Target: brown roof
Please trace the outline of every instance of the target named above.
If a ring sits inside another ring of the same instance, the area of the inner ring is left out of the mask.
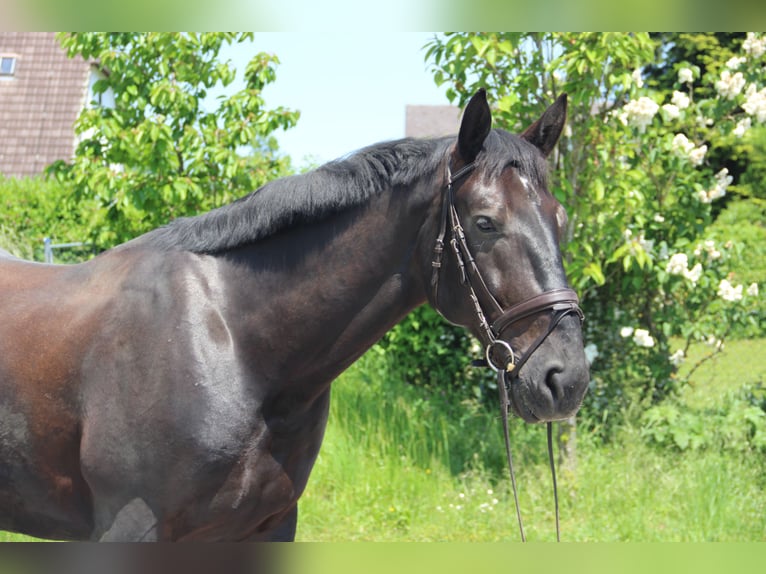
[[[438,105],[425,106],[421,105],[407,105],[406,109],[405,132],[406,137],[437,137],[457,134],[459,129],[460,111],[456,106]]]
[[[84,104],[88,86],[89,64],[80,58],[69,59],[55,38],[55,33],[19,32],[0,32],[0,56],[12,56],[16,58],[14,74],[10,76],[0,76],[0,174],[7,176],[28,176],[42,173],[45,167],[57,159],[71,159],[75,141],[73,125]]]

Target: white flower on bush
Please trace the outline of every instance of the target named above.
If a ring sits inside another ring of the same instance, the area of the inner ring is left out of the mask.
[[[698,192],[698,197],[701,202],[706,203],[710,203],[714,200],[725,196],[727,187],[732,183],[733,177],[728,174],[728,168],[723,168],[714,176],[715,178],[714,186],[709,190],[702,190]]]
[[[641,133],[645,132],[647,126],[649,125],[659,109],[659,105],[648,97],[642,96],[636,100],[632,100],[623,107],[624,115],[620,117],[624,124],[637,127]]]
[[[667,119],[671,120],[676,119],[680,117],[680,110],[678,106],[674,104],[670,103],[671,104],[665,104],[661,107]]]
[[[675,253],[670,259],[666,267],[666,272],[673,275],[679,275],[696,284],[702,275],[703,269],[700,263],[695,264],[692,269],[688,269],[688,256],[683,253]]]
[[[719,350],[723,349],[724,345],[723,341],[722,340],[717,338],[713,335],[711,335],[707,338],[706,343],[707,345]]]
[[[759,291],[758,284],[754,282],[748,287],[746,291],[747,295],[754,297],[758,297]]]
[[[735,287],[726,279],[722,279],[719,284],[717,294],[724,300],[730,302],[736,302],[742,299],[743,286],[739,285]]]
[[[708,148],[704,145],[697,147],[682,133],[678,133],[674,137],[671,144],[672,149],[675,154],[681,157],[685,157],[695,166],[701,165],[703,161]]]
[[[670,102],[680,109],[685,109],[689,107],[690,103],[690,99],[685,93],[678,91],[674,91]]]
[[[692,268],[684,273],[684,277],[689,280],[694,284],[699,280],[702,274],[703,269],[700,263],[696,263]]]
[[[635,69],[632,73],[631,75],[633,80],[638,88],[642,88],[644,84],[642,77],[641,69]]]
[[[687,272],[688,266],[688,258],[686,254],[682,253],[675,253],[670,259],[666,267],[666,272],[673,275],[683,275]]]
[[[649,348],[654,346],[655,342],[653,338],[649,333],[648,330],[642,329],[635,329],[633,336],[633,340],[636,345]]]
[[[744,57],[740,57],[734,56],[727,61],[725,65],[728,69],[735,70],[738,68],[748,60]]]
[[[680,366],[683,362],[685,358],[685,354],[683,349],[679,349],[671,355],[670,355],[669,359],[672,365],[676,367]]]
[[[596,345],[591,343],[584,347],[584,352],[587,360],[589,364],[592,364],[593,362],[599,355],[598,349]]]
[[[755,59],[760,58],[766,51],[766,38],[758,37],[753,33],[749,32],[746,37],[745,41],[743,42],[742,47],[746,54]]]
[[[707,151],[707,145],[703,145],[694,149],[688,154],[689,160],[693,166],[698,166],[702,164]]]
[[[698,245],[695,249],[694,253],[698,258],[704,251],[708,257],[714,260],[718,259],[723,255],[716,247],[715,241],[711,240],[705,240],[703,244]]]
[[[751,128],[751,120],[748,116],[738,121],[735,128],[732,130],[732,134],[739,138],[743,137],[746,132]]]
[[[675,153],[680,156],[687,156],[695,147],[693,143],[689,141],[687,137],[683,133],[679,133],[675,135],[671,145],[674,152]]]
[[[632,327],[622,327],[620,330],[620,336],[624,338],[632,337],[634,343],[639,346],[644,347],[654,347],[655,342],[647,330],[643,329],[635,329]]]
[[[751,84],[746,91],[746,100],[742,105],[742,107],[748,115],[755,117],[756,121],[760,123],[766,123],[766,87],[757,92],[755,85]]]
[[[693,82],[693,71],[689,68],[681,68],[678,72],[678,82],[682,84],[687,84]]]
[[[742,90],[745,86],[746,81],[742,73],[740,71],[733,74],[728,69],[722,71],[720,79],[715,84],[716,91],[723,97],[730,100],[735,98]]]

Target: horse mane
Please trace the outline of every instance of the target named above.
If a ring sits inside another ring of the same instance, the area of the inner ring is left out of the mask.
[[[214,254],[252,243],[294,226],[310,224],[347,209],[363,205],[386,189],[407,188],[423,177],[432,177],[445,155],[455,136],[435,139],[404,139],[372,145],[341,159],[332,161],[304,174],[288,176],[273,181],[229,204],[197,216],[179,218],[164,226],[146,234],[142,240],[162,249],[176,249],[199,253]],[[491,173],[497,172],[512,164],[538,182],[544,182],[547,166],[539,153],[534,153],[535,148],[516,136],[494,129],[485,143],[488,152],[480,154],[480,164]]]

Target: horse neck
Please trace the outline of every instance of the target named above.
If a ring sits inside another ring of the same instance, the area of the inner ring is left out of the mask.
[[[389,329],[426,298],[421,267],[422,244],[433,211],[434,195],[424,185],[410,190],[387,191],[372,199],[366,207],[350,209],[317,223],[292,229],[231,254],[237,262],[236,269],[248,269],[247,280],[237,271],[232,278],[238,298],[250,305],[249,330],[258,339],[269,338],[272,342],[270,359],[276,371],[290,370],[288,377],[325,379],[329,382],[371,346]],[[252,293],[264,294],[257,298]]]

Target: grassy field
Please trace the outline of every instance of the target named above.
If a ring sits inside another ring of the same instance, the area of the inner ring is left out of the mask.
[[[469,402],[458,405],[433,404],[439,400],[423,401],[413,389],[366,379],[365,371],[354,369],[335,385],[330,427],[301,509],[298,540],[473,541],[519,540],[515,512],[503,463],[503,450],[499,418],[488,416]],[[747,455],[715,449],[679,453],[659,450],[646,444],[638,428],[624,428],[606,445],[582,433],[578,438],[578,455],[575,468],[559,472],[562,539],[572,541],[766,541],[766,463],[758,452]],[[529,541],[555,540],[551,481],[546,459],[544,427],[527,427],[517,421],[513,428],[520,501]],[[696,371],[692,385],[683,393],[683,400],[698,406],[714,403],[743,385],[763,381],[766,374],[766,340],[730,342],[725,352]],[[692,360],[706,351],[701,347],[692,349]]]
[[[446,395],[427,397],[412,387],[385,380],[372,358],[364,358],[334,384],[331,417],[322,451],[301,504],[297,539],[301,541],[516,541],[520,538],[504,462],[504,454],[499,416],[488,414],[471,400],[459,400]],[[624,427],[607,445],[580,431],[576,466],[558,471],[563,541],[766,541],[766,463],[762,453],[709,449],[682,452],[659,449],[648,444],[638,428]],[[515,422],[511,429],[525,531],[530,542],[555,540],[552,491],[545,446],[545,428]],[[702,408],[715,405],[742,386],[764,381],[766,374],[766,340],[728,342],[725,351],[699,369],[681,398],[687,405]],[[25,540],[17,535],[0,533],[0,540]],[[703,347],[692,348],[691,360],[705,352]]]

